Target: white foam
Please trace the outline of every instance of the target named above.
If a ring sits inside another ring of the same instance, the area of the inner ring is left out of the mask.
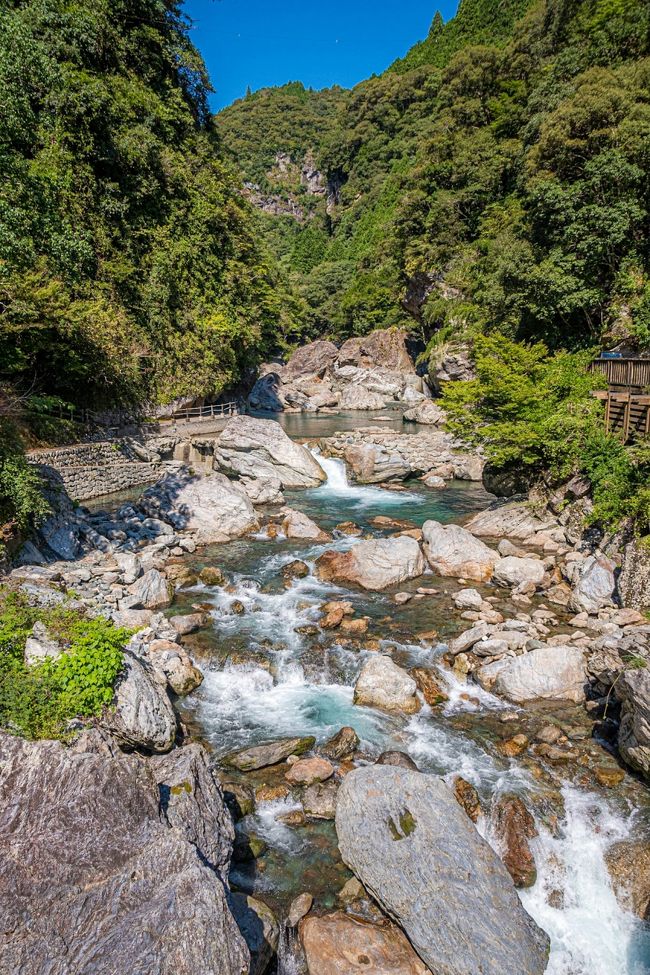
[[[372,506],[392,507],[404,504],[420,504],[424,502],[423,496],[407,491],[393,491],[376,487],[361,485],[349,482],[345,462],[339,459],[323,457],[317,448],[313,448],[312,452],[327,475],[326,483],[310,492],[313,497],[314,491],[325,500],[325,496],[344,497],[352,503],[354,507],[362,508]]]

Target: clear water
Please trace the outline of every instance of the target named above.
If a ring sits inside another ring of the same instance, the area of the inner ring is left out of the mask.
[[[646,926],[619,908],[610,884],[604,857],[608,845],[637,831],[649,835],[647,803],[641,786],[635,791],[636,813],[625,798],[601,795],[549,776],[537,778],[525,761],[502,759],[492,746],[505,703],[471,685],[470,689],[441,666],[440,673],[450,695],[447,705],[434,713],[425,705],[416,716],[394,716],[352,704],[354,681],[369,652],[361,645],[339,646],[335,636],[313,629],[322,602],[331,598],[350,598],[358,614],[370,617],[369,637],[383,638],[382,649],[403,666],[439,666],[440,651],[435,639],[424,641],[413,635],[434,626],[443,637],[453,623],[445,580],[426,576],[403,588],[434,587],[440,592],[397,608],[390,592],[375,594],[347,591],[322,583],[311,575],[284,588],[281,567],[298,556],[310,565],[328,547],[348,548],[356,540],[344,536],[324,545],[276,540],[242,540],[206,551],[198,563],[218,564],[228,575],[228,588],[196,587],[181,596],[189,604],[200,602],[212,605],[213,628],[194,648],[205,674],[204,684],[183,704],[188,722],[220,755],[235,748],[284,736],[311,734],[323,742],[344,725],[355,727],[368,760],[389,747],[408,752],[421,769],[452,779],[459,774],[475,785],[487,809],[490,798],[504,791],[522,794],[536,818],[540,835],[533,842],[539,872],[535,887],[520,893],[526,909],[552,938],[548,975],[642,975],[650,972],[650,943]],[[333,823],[325,822],[297,829],[289,828],[278,818],[295,807],[288,801],[263,803],[242,827],[254,829],[270,846],[260,863],[237,866],[232,877],[234,884],[258,893],[282,911],[296,894],[309,888],[321,907],[331,907],[347,875],[339,860]],[[330,530],[340,521],[355,520],[366,533],[378,530],[368,520],[380,513],[420,523],[429,517],[455,522],[485,505],[490,498],[476,485],[458,484],[436,493],[417,485],[402,493],[349,484],[341,461],[326,460],[327,485],[291,496],[288,500]],[[282,772],[266,769],[248,776],[250,783],[282,781]],[[478,826],[489,841],[493,841],[489,819],[481,818]],[[244,615],[233,612],[234,599],[244,604]],[[287,949],[283,963],[289,972],[292,953]],[[562,905],[552,896],[561,889]],[[570,718],[581,721],[577,708]]]

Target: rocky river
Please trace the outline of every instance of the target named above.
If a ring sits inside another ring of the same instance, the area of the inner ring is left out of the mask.
[[[198,480],[178,466],[167,472],[175,487],[105,500],[78,514],[78,532],[59,520],[54,545],[80,543],[73,558],[13,570],[14,580],[33,590],[62,578],[82,601],[106,607],[118,622],[141,627],[132,644],[133,659],[162,672],[180,721],[178,733],[161,718],[144,750],[162,752],[183,739],[163,763],[195,742],[207,748],[235,823],[234,850],[228,874],[233,910],[261,975],[268,963],[280,975],[364,972],[455,973],[547,971],[548,975],[639,975],[649,972],[650,804],[644,780],[618,760],[616,703],[601,659],[627,639],[643,647],[648,628],[641,614],[617,607],[593,575],[605,566],[571,544],[561,523],[523,506],[508,509],[509,531],[496,538],[494,499],[442,435],[402,426],[401,415],[382,415],[365,434],[336,416],[283,416],[295,444],[289,449],[277,423],[239,418],[212,449],[215,471]],[[127,703],[119,703],[112,730],[128,748],[143,746]],[[199,496],[205,482],[215,485],[218,513],[210,520],[211,497]],[[388,812],[393,838],[379,840],[378,824]],[[418,457],[438,443],[426,476]],[[259,457],[263,442],[283,446]]]

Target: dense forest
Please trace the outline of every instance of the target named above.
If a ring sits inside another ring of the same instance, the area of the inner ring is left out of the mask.
[[[250,181],[285,200],[289,194],[302,206],[302,216],[263,214],[266,236],[294,291],[303,299],[305,332],[343,337],[394,323],[414,329],[434,344],[495,330],[517,339],[544,339],[551,347],[596,345],[626,340],[645,347],[650,340],[649,238],[650,170],[650,9],[638,0],[462,0],[457,16],[447,24],[436,14],[428,38],[383,73],[350,91],[310,92],[295,84],[250,95],[219,114],[216,123],[224,145]],[[327,191],[315,197],[304,177],[304,156],[312,156]],[[276,165],[276,154],[288,154],[295,166]]]

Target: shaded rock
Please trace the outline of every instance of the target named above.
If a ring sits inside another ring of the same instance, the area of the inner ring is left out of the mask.
[[[277,950],[280,933],[280,925],[273,911],[261,900],[242,893],[231,894],[230,903],[233,915],[250,952],[250,962],[249,975],[264,975]]]
[[[323,916],[309,916],[300,922],[300,936],[308,967],[309,975],[353,975],[358,972],[367,972],[373,975],[428,975],[426,968],[398,927],[389,922],[379,925],[367,922],[342,912],[337,912]]]
[[[215,465],[229,474],[256,479],[261,478],[274,478],[280,481],[283,489],[316,487],[327,479],[325,473],[307,448],[291,440],[277,421],[254,418],[243,414],[231,418],[216,442],[214,451]]]
[[[370,657],[363,666],[354,688],[354,704],[376,707],[389,711],[397,711],[410,714],[417,712],[420,708],[420,703],[416,695],[417,686],[415,681],[403,670],[394,663],[390,657],[381,654],[377,654]]]
[[[344,726],[331,738],[320,747],[321,754],[334,761],[339,761],[352,755],[359,745],[360,741],[358,736],[354,728],[348,726]]]
[[[194,533],[196,542],[200,544],[222,543],[237,538],[258,527],[257,516],[251,502],[241,486],[235,484],[222,474],[216,472],[200,477],[184,473],[167,476],[143,494],[138,505],[148,512],[155,512],[177,529]]]
[[[500,467],[487,463],[483,469],[482,480],[486,490],[500,498],[508,498],[518,495],[527,494],[531,484],[530,474],[521,465]]]
[[[346,552],[327,551],[316,562],[317,575],[324,581],[332,581],[338,583],[350,583],[369,590],[380,590],[421,575],[425,569],[425,561],[417,541],[411,538],[402,536],[398,538],[370,540],[359,542]]]
[[[314,747],[315,738],[311,736],[305,737],[287,738],[243,749],[224,756],[219,760],[222,765],[233,767],[243,771],[249,771],[277,764],[285,760],[291,755],[300,755]]]
[[[493,576],[493,581],[501,585],[511,587],[529,583],[535,586],[540,586],[546,571],[543,563],[540,559],[522,558],[509,556],[503,558],[496,564]]]
[[[498,672],[494,685],[494,692],[507,698],[515,703],[524,703],[536,700],[564,700],[579,703],[584,700],[586,675],[584,653],[575,647],[561,645],[537,648],[521,656],[501,661],[504,665]]]
[[[528,841],[538,835],[534,819],[519,796],[512,795],[500,796],[495,805],[492,812],[493,827],[497,841],[503,852],[502,859],[517,888],[525,888],[533,886],[537,878],[536,863]]]
[[[482,812],[481,804],[478,793],[475,787],[461,776],[457,776],[454,781],[454,794],[458,802],[467,814],[473,823],[477,822]]]
[[[302,512],[288,508],[282,523],[282,530],[286,537],[292,539],[304,539],[322,542],[328,540],[332,537],[320,528],[314,521]]]
[[[172,748],[177,733],[177,723],[175,714],[167,693],[164,679],[158,675],[152,667],[127,650],[124,654],[124,669],[116,684],[113,705],[101,721],[121,743],[130,748],[140,748],[154,752],[166,752]]]
[[[622,840],[610,846],[605,853],[605,859],[616,896],[622,908],[646,921],[650,921],[650,844],[642,840]]]
[[[254,478],[244,477],[239,480],[246,494],[253,505],[275,505],[284,503],[284,496],[282,493],[282,484],[279,478],[270,476],[263,478]]]
[[[336,826],[342,858],[387,913],[398,921],[418,954],[431,970],[449,975],[501,975],[508,971],[520,975],[542,975],[547,965],[549,939],[525,912],[506,868],[488,844],[483,840],[446,785],[436,777],[401,769],[377,765],[353,770],[343,779],[337,803]]]
[[[432,569],[442,576],[464,578],[479,581],[488,581],[492,576],[494,568],[499,559],[499,555],[463,528],[457,525],[444,526],[438,522],[430,520],[422,526],[424,551]]]
[[[389,750],[380,754],[375,764],[380,765],[386,765],[399,767],[417,771],[419,770],[416,764],[407,753],[396,750]]]
[[[239,975],[248,969],[248,951],[227,904],[224,880],[232,842],[232,825],[223,805],[220,791],[196,745],[192,756],[173,759],[185,766],[181,778],[190,785],[166,804],[159,782],[177,784],[175,770],[112,750],[95,735],[71,748],[50,740],[32,743],[4,735],[0,737],[0,910],[3,920],[2,970],[34,975],[46,972],[74,975],[158,972],[162,975]],[[196,827],[199,820],[205,823],[205,833]]]
[[[47,519],[38,529],[38,534],[40,538],[59,559],[70,561],[77,559],[82,550],[77,527],[66,514],[56,513]]]
[[[213,586],[218,586],[223,584],[225,580],[222,570],[213,566],[206,566],[200,571],[199,576],[200,581],[206,585]]]
[[[317,756],[300,760],[294,763],[284,777],[293,785],[303,785],[308,786],[318,782],[323,782],[332,776],[334,772],[334,768],[328,760]]]
[[[311,909],[313,902],[313,896],[308,892],[303,892],[292,901],[287,917],[287,923],[290,927],[295,928],[303,917],[307,915]]]
[[[254,812],[255,806],[255,795],[252,788],[241,783],[234,783],[228,782],[224,784],[224,800],[231,815],[235,822]]]
[[[596,613],[599,609],[613,605],[613,597],[615,588],[614,563],[609,559],[603,556],[589,556],[580,566],[578,579],[574,585],[570,603],[571,608],[576,612]]]

